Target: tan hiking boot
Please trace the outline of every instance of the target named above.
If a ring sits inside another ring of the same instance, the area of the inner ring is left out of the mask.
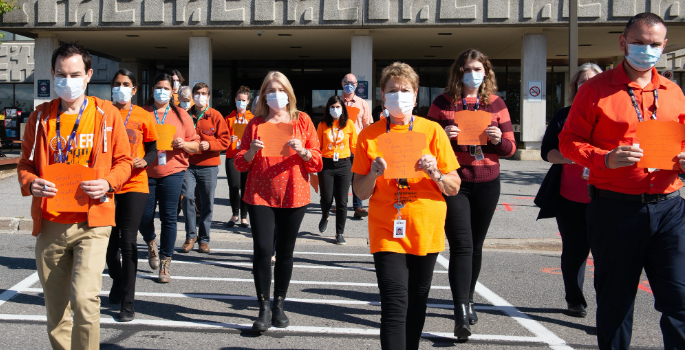
[[[201,253],[208,253],[210,252],[210,248],[208,244],[209,243],[203,242],[199,244],[198,252]]]
[[[151,269],[155,270],[159,268],[159,255],[158,247],[155,240],[154,240],[148,243],[148,262]]]
[[[161,264],[159,272],[158,282],[161,283],[169,283],[171,280],[170,269],[171,257],[167,257],[161,260]]]
[[[182,253],[187,253],[192,250],[197,238],[196,237],[191,239],[186,239],[185,243],[182,245],[181,250]]]

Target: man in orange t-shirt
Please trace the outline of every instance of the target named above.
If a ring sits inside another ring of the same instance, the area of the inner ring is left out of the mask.
[[[636,137],[637,123],[682,122],[685,118],[685,97],[679,86],[659,75],[654,67],[666,45],[666,26],[660,17],[651,13],[641,13],[630,19],[618,41],[627,58],[615,68],[598,75],[583,84],[575,98],[563,131],[559,135],[561,151],[564,157],[590,169],[589,184],[590,203],[587,209],[588,236],[595,265],[595,286],[597,298],[597,336],[599,349],[628,349],[631,342],[634,302],[639,281],[644,268],[655,298],[655,308],[662,313],[661,324],[665,349],[685,349],[685,218],[685,202],[678,192],[682,185],[676,170],[658,170],[641,167],[638,162],[645,156]],[[685,170],[685,153],[679,153],[680,172]]]

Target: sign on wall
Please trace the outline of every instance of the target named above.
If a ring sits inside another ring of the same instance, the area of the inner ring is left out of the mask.
[[[50,81],[51,80],[48,79],[44,80],[38,80],[37,83],[37,98],[50,98]]]
[[[368,99],[368,81],[358,81],[358,85],[355,92],[356,95],[363,99]]]
[[[541,81],[529,81],[528,84],[528,90],[527,101],[530,102],[542,102],[542,96],[543,82]]]

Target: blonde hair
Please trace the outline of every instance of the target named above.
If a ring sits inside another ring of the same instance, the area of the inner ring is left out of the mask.
[[[492,69],[492,65],[487,56],[475,49],[467,49],[459,55],[451,67],[449,76],[448,85],[444,91],[452,100],[454,104],[461,100],[463,88],[463,84],[462,79],[464,75],[464,67],[468,61],[474,59],[480,62],[484,68],[484,78],[478,93],[479,100],[483,106],[488,106],[490,103],[490,95],[497,91],[497,85],[495,75]]]
[[[380,82],[381,90],[383,91],[389,80],[397,80],[407,82],[412,86],[415,92],[417,92],[419,87],[419,78],[417,74],[412,67],[405,63],[399,62],[394,62],[394,63],[384,68],[382,72]]]
[[[580,78],[580,75],[587,71],[593,71],[597,74],[601,74],[603,72],[601,68],[596,64],[592,63],[586,63],[581,65],[571,79],[569,85],[569,94],[568,99],[569,103],[573,103],[573,101],[578,90],[578,82]]]
[[[271,71],[267,73],[261,86],[259,93],[259,97],[257,102],[257,106],[255,110],[255,115],[263,117],[267,116],[270,108],[267,104],[266,94],[266,90],[269,84],[273,81],[280,83],[288,96],[288,105],[286,106],[290,115],[290,120],[294,121],[298,120],[300,112],[296,107],[296,98],[291,84],[285,75],[278,71]]]

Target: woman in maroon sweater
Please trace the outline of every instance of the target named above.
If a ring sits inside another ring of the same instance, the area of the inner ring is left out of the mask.
[[[495,95],[497,85],[490,61],[479,50],[469,49],[460,54],[451,68],[448,84],[444,93],[435,99],[428,113],[428,119],[436,121],[442,125],[451,141],[453,149],[461,166],[458,170],[462,185],[458,194],[452,197],[444,196],[447,203],[447,214],[445,229],[450,246],[449,278],[455,307],[455,336],[461,339],[468,339],[471,333],[470,325],[476,324],[478,319],[473,307],[473,295],[481,267],[483,243],[500,196],[500,171],[499,158],[512,156],[516,148],[510,116],[503,100]],[[454,112],[465,110],[482,110],[492,114],[492,121],[486,132],[488,139],[487,144],[482,146],[461,146],[457,144],[457,137],[460,131],[454,120]]]

